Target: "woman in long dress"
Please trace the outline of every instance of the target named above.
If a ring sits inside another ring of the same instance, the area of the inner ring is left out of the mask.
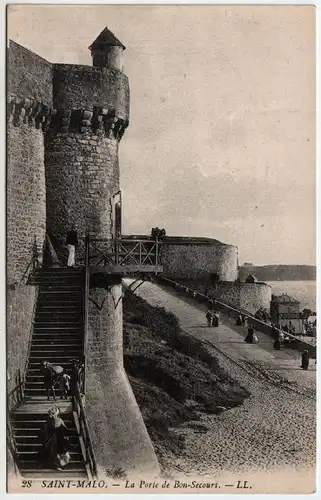
[[[302,354],[302,358],[301,367],[302,368],[305,370],[307,370],[309,366],[309,354],[308,350],[304,350]]]
[[[48,413],[48,417],[45,428],[45,439],[42,448],[40,457],[42,463],[46,465],[50,468],[62,469],[70,460],[69,447],[68,430],[63,421],[59,416],[59,409],[53,406]]]
[[[254,330],[252,326],[249,326],[248,328],[248,332],[246,338],[244,340],[245,342],[253,344],[254,338]]]

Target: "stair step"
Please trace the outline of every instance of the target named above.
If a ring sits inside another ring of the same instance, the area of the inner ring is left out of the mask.
[[[43,426],[40,426],[31,428],[18,427],[14,427],[14,432],[16,441],[19,440],[37,439],[43,430]],[[76,430],[69,430],[68,436],[69,434],[70,439],[78,439],[78,435]]]
[[[56,479],[63,480],[63,479],[68,480],[68,479],[73,480],[78,480],[89,479],[85,471],[85,466],[82,468],[76,468],[65,471],[57,471],[50,469],[38,469],[33,468],[27,469],[20,469],[20,473],[24,478],[28,479],[28,478],[36,480],[38,479],[42,481],[45,480],[52,480]]]
[[[54,304],[48,305],[44,304],[38,305],[37,308],[37,312],[46,313],[51,312],[49,311],[55,312],[58,310],[62,312],[67,312],[67,311],[75,314],[76,313],[81,311],[83,306],[79,305],[69,305],[65,303],[58,305]]]
[[[35,324],[34,326],[34,330],[38,331],[45,330],[79,330],[80,327],[76,325],[62,326],[49,326],[45,327],[40,325]]]
[[[47,342],[46,344],[41,343],[41,344],[34,342],[32,342],[31,348],[31,352],[38,352],[39,350],[50,351],[57,349],[58,352],[61,349],[65,349],[67,348],[73,350],[77,350],[81,349],[81,342],[78,342],[78,343],[73,340],[67,339],[64,343],[60,338],[59,341],[61,343],[57,343],[58,339],[55,340],[57,341],[52,340],[52,342],[48,341]]]

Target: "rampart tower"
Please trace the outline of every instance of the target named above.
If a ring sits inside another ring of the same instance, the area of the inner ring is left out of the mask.
[[[8,368],[9,387],[14,386],[17,370],[23,373],[28,355],[29,338],[37,295],[35,287],[22,285],[25,272],[29,270],[33,246],[37,247],[38,261],[41,265],[45,232],[52,237],[59,255],[59,242],[64,243],[66,234],[72,226],[76,225],[80,238],[88,234],[92,239],[110,242],[120,234],[121,206],[118,153],[119,143],[129,122],[129,82],[124,72],[122,60],[125,47],[106,27],[90,47],[94,66],[59,64],[51,64],[18,44],[10,42],[9,52],[8,111],[8,238],[8,272],[10,288],[8,307],[9,328],[8,333],[10,362]],[[85,347],[86,373],[85,408],[98,467],[103,470],[103,476],[108,471],[140,472],[153,474],[159,470],[155,453],[123,366],[122,278],[118,270],[90,270],[89,295],[84,297],[84,303],[88,304],[88,333]],[[77,251],[78,261],[84,260],[84,243]]]
[[[115,229],[113,206],[115,197],[119,191],[119,175],[118,152],[119,143],[128,124],[129,116],[129,89],[128,78],[122,71],[122,54],[125,48],[106,27],[91,46],[94,66],[55,64],[53,70],[53,105],[57,112],[52,121],[51,132],[46,138],[45,155],[47,199],[47,231],[57,237],[64,236],[71,225],[76,223],[80,234],[89,233],[98,237],[111,237]]]

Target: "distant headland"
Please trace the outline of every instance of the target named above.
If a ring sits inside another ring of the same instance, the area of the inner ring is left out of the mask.
[[[239,277],[241,281],[246,279],[249,274],[253,274],[257,279],[259,281],[299,281],[316,280],[316,266],[308,265],[274,265],[256,266],[246,262],[244,265],[239,267]]]

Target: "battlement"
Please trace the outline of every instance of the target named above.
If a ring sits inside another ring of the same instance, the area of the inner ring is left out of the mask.
[[[8,121],[15,126],[19,126],[24,123],[46,132],[53,133],[82,133],[91,132],[97,135],[103,135],[120,141],[129,122],[115,116],[115,110],[111,109],[105,109],[96,107],[91,110],[75,109],[70,110],[62,109],[57,110],[33,99],[20,98],[16,96],[9,96],[7,111]]]

